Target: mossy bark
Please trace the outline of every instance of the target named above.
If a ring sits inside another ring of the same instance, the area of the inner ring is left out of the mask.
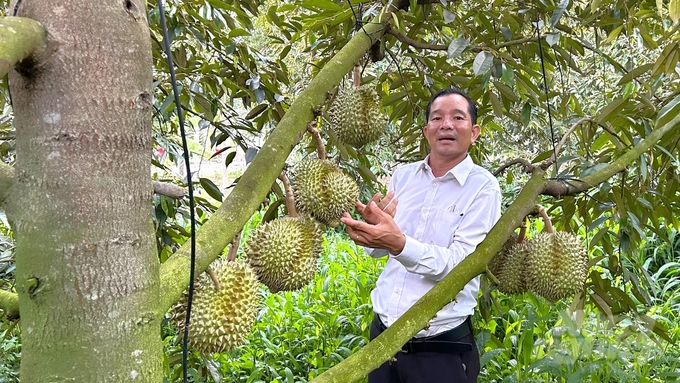
[[[10,88],[15,116],[17,164],[14,180],[7,202],[7,211],[16,233],[16,279],[21,315],[22,345],[21,382],[89,382],[162,381],[162,344],[159,335],[162,312],[159,308],[159,269],[150,210],[152,189],[149,173],[149,158],[151,151],[151,107],[152,59],[144,0],[119,1],[93,0],[74,2],[46,0],[37,2],[23,1],[20,10],[22,15],[40,22],[49,33],[46,50],[36,61],[10,72]]]

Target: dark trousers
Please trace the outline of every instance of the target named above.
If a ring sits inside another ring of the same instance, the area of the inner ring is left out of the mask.
[[[398,352],[395,356],[395,360],[386,362],[377,369],[368,374],[368,383],[476,383],[480,368],[479,354],[474,339],[474,335],[471,333],[456,341],[472,344],[472,350],[461,354],[438,352],[418,352],[412,353]],[[372,340],[382,332],[384,327],[380,324],[379,320],[373,320],[370,331],[370,339]],[[467,321],[460,326],[470,326]]]

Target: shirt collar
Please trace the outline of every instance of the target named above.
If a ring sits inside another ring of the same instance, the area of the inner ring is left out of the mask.
[[[467,154],[464,160],[455,166],[446,173],[443,177],[447,177],[449,174],[455,178],[462,185],[464,185],[467,179],[473,168],[474,164],[469,154]],[[419,168],[421,170],[427,170],[431,173],[431,169],[428,163],[429,157],[430,155],[428,154],[421,164]]]

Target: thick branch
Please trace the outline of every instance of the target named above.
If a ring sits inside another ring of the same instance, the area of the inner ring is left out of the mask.
[[[44,48],[46,41],[47,33],[40,23],[30,19],[18,17],[11,17],[0,17],[0,78],[4,77],[14,65],[29,57],[38,53]]]
[[[17,294],[0,289],[0,309],[3,310],[5,316],[9,319],[17,319],[19,316],[19,300]]]
[[[185,193],[184,189],[177,185],[170,183],[157,181],[153,181],[153,187],[155,193],[176,199],[180,199],[184,197]]]
[[[347,43],[319,72],[309,85],[297,98],[267,139],[260,151],[222,205],[201,228],[196,235],[196,272],[203,272],[231,241],[234,236],[245,224],[264,199],[272,184],[279,175],[288,156],[298,141],[298,135],[306,129],[307,123],[314,118],[314,106],[322,104],[328,94],[366,53],[374,40],[379,39],[384,32],[384,24],[377,22],[367,23],[362,30],[366,33],[357,33]],[[162,307],[169,309],[179,298],[189,284],[190,256],[190,246],[186,243],[169,259],[161,265],[161,275]],[[396,6],[405,6],[409,1],[400,0],[396,2]],[[384,19],[391,19],[382,13]]]
[[[616,160],[600,170],[589,175],[580,180],[557,180],[547,183],[545,188],[541,194],[559,197],[578,194],[595,186],[607,180],[617,173],[627,168],[631,163],[654,145],[661,140],[662,136],[676,128],[680,125],[680,113],[676,113],[674,117],[651,132],[645,139],[641,141]]]

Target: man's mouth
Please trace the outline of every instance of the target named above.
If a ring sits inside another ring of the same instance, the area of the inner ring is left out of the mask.
[[[456,140],[455,137],[451,136],[446,136],[442,137],[440,137],[439,136],[438,141],[454,141]]]

